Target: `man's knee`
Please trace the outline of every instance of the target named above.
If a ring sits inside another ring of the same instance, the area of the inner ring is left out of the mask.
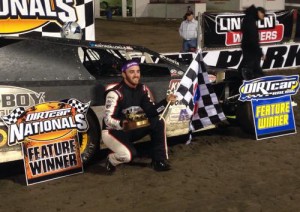
[[[118,152],[115,152],[116,159],[121,162],[126,163],[130,162],[132,159],[136,157],[137,153],[135,149],[130,150],[128,149],[124,149]]]

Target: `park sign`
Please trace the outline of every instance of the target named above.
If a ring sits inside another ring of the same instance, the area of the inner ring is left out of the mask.
[[[63,102],[47,102],[35,105],[26,109],[22,107],[15,108],[10,114],[1,117],[8,128],[8,145],[13,146],[22,143],[24,165],[26,176],[27,185],[34,184],[83,172],[82,163],[80,152],[80,146],[78,136],[78,132],[86,132],[88,129],[88,122],[86,117],[86,113],[89,107],[89,103],[82,103],[75,99],[70,99],[67,103]]]
[[[239,100],[244,102],[245,101],[251,101],[253,117],[255,128],[256,138],[257,140],[286,135],[296,133],[295,123],[292,105],[292,101],[291,96],[296,94],[299,89],[299,75],[295,75],[289,76],[277,75],[279,76],[271,76],[263,77],[247,81],[245,80],[239,90],[240,94]]]

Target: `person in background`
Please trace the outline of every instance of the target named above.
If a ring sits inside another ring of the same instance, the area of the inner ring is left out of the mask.
[[[242,78],[247,80],[256,78],[264,75],[262,69],[260,65],[261,59],[265,59],[263,53],[259,43],[259,34],[257,24],[257,20],[263,20],[265,16],[265,9],[261,7],[256,7],[253,5],[245,10],[245,16],[242,22],[241,30],[243,35],[242,40],[241,49],[242,47],[243,58],[239,70],[242,76]]]
[[[198,24],[198,20],[197,22],[194,18],[193,12],[190,11],[185,14],[185,19],[181,24],[179,29],[179,33],[180,35],[183,39],[183,44],[182,48],[183,52],[188,52],[196,49],[197,47],[197,40]]]
[[[135,157],[137,153],[135,148],[133,142],[140,139],[150,133],[151,140],[152,160],[151,165],[155,171],[166,171],[170,169],[170,166],[167,162],[168,156],[167,149],[165,125],[164,120],[159,118],[159,114],[163,112],[168,102],[173,103],[176,101],[176,96],[173,94],[168,95],[164,100],[156,104],[151,100],[150,91],[146,85],[140,83],[140,65],[135,61],[130,60],[126,62],[122,67],[122,74],[123,80],[111,89],[106,92],[105,109],[105,115],[103,123],[102,137],[104,144],[113,152],[107,157],[106,166],[107,171],[111,173],[115,171],[117,165],[130,162]],[[132,114],[133,111],[145,113],[150,122],[150,126],[142,128],[125,131],[127,125],[129,124],[125,114]]]

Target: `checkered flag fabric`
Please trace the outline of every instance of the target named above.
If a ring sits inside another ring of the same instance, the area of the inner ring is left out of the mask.
[[[71,107],[75,108],[78,113],[86,113],[90,105],[90,102],[86,103],[83,103],[78,100],[74,99],[70,99],[68,102],[68,103]]]
[[[190,65],[186,73],[181,80],[176,94],[181,101],[187,106],[187,110],[188,114],[192,117],[192,130],[196,130],[215,124],[219,123],[221,121],[226,119],[213,88],[213,87],[209,80],[205,65],[203,61],[202,55],[200,51],[198,51],[195,58]]]
[[[23,107],[19,107],[19,108],[14,109],[10,114],[6,116],[2,116],[2,120],[4,121],[6,125],[11,125],[16,123],[18,119],[19,118],[25,113],[25,109]]]

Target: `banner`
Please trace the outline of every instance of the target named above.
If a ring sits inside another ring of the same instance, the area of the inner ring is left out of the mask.
[[[213,13],[205,12],[203,16],[204,47],[212,48],[217,47],[232,46],[236,46],[241,44],[242,36],[241,27],[243,18],[245,14],[243,13]],[[293,24],[293,10],[287,11],[267,12],[265,17],[263,21],[258,20],[257,24],[259,31],[259,38],[261,44],[268,44],[272,43],[285,42],[291,40]]]
[[[277,45],[267,46],[262,46],[262,50],[265,55],[265,60],[261,60],[261,65],[263,69],[270,69],[287,68],[300,66],[300,43],[290,43],[288,44]],[[237,69],[239,66],[242,59],[242,50],[239,48],[233,48],[235,49],[214,50],[204,51],[203,55],[204,61],[207,65],[216,67],[221,68],[228,68]]]
[[[1,117],[8,128],[8,145],[12,146],[17,144],[22,143],[25,171],[26,175],[27,185],[38,183],[74,174],[83,172],[82,163],[80,152],[80,146],[78,138],[78,132],[86,132],[88,129],[88,122],[86,118],[86,113],[89,107],[89,103],[82,103],[75,99],[70,99],[68,103],[58,102],[46,102],[28,108],[20,107],[16,108],[8,115]]]
[[[93,0],[70,0],[66,1],[54,0],[45,0],[41,1],[37,0],[19,1],[5,0],[7,1],[0,1],[0,36],[29,36],[40,37],[44,36],[57,37],[61,37],[61,27],[67,22],[77,22],[83,31],[83,39],[88,40],[95,40],[94,11]]]
[[[240,94],[239,101],[251,101],[253,116],[255,126],[256,140],[286,135],[289,134],[296,133],[296,129],[293,111],[292,104],[291,96],[296,94],[299,89],[299,75],[294,75],[290,76],[271,76],[259,78],[247,81],[245,80],[240,88]]]

